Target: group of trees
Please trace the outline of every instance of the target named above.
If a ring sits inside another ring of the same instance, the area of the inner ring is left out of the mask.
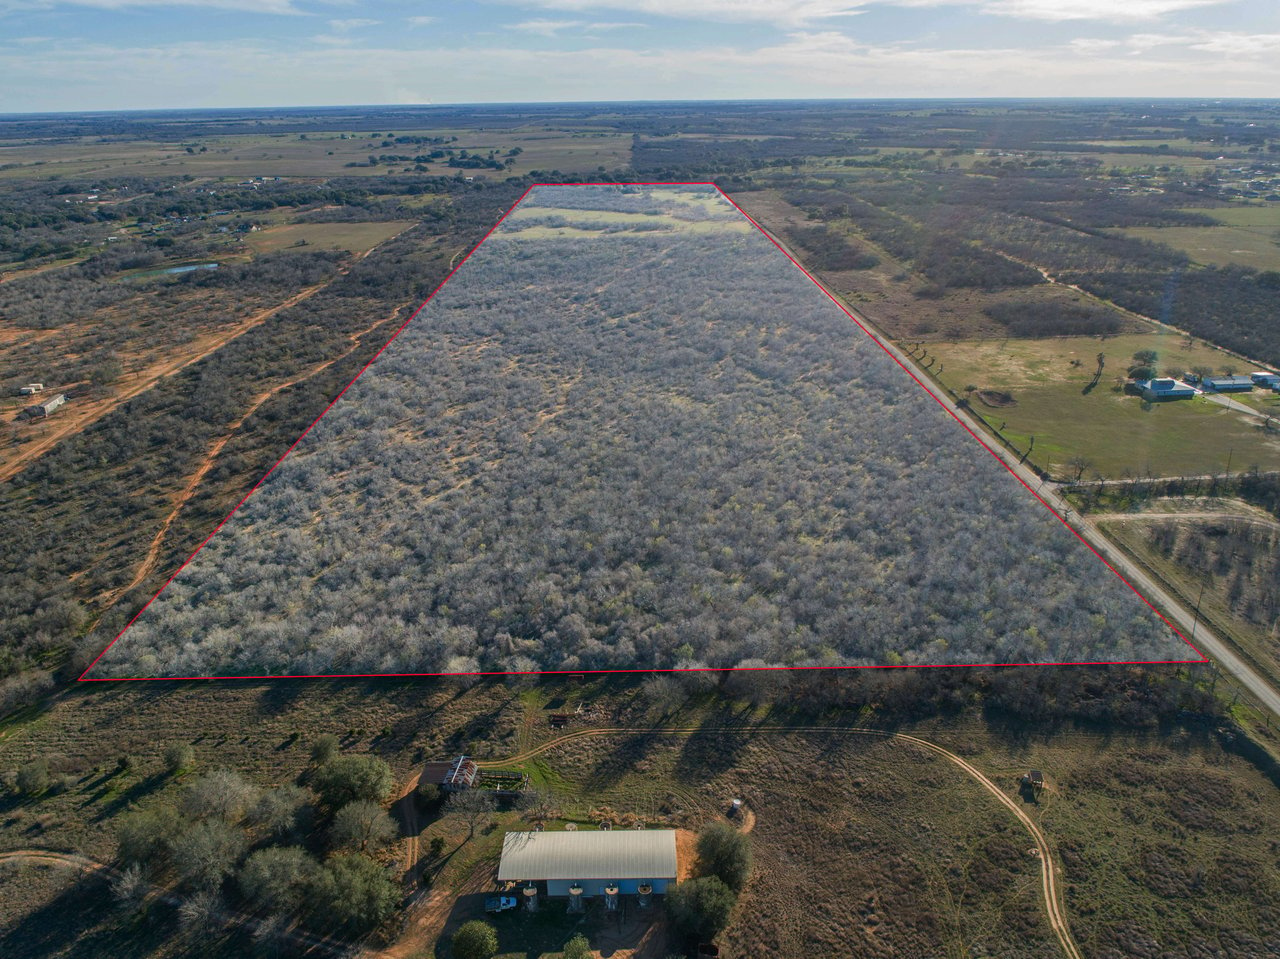
[[[231,770],[216,770],[188,781],[175,803],[160,802],[126,814],[118,825],[118,856],[126,871],[116,887],[117,896],[126,906],[137,906],[141,882],[175,883],[187,899],[183,918],[210,919],[230,903],[282,923],[300,921],[318,930],[360,934],[384,921],[399,901],[399,887],[375,857],[400,831],[382,806],[391,788],[391,773],[384,761],[368,755],[336,755],[321,741],[315,752],[318,762],[300,784],[292,783],[261,790]],[[180,747],[165,756],[172,774],[181,775],[193,761]]]
[[[1173,520],[1142,524],[1143,536],[1153,549],[1192,572],[1196,578],[1221,594],[1232,613],[1257,627],[1264,636],[1277,637],[1280,621],[1280,533],[1275,526],[1250,521],[1247,517],[1235,520],[1224,518],[1208,522],[1186,523]],[[1280,655],[1280,642],[1272,639],[1275,650]]]
[[[626,232],[589,240],[521,240],[517,222],[484,245],[102,660],[99,676],[576,669],[771,664],[888,664],[1167,658],[1179,645],[1161,622],[876,347],[761,235]],[[607,210],[632,195],[582,187],[581,199]],[[562,188],[546,202],[565,210]]]
[[[952,288],[974,288],[989,290],[1036,285],[1044,280],[1035,270],[969,240],[952,225],[931,225],[927,227],[896,210],[876,205],[858,196],[836,190],[793,189],[783,193],[786,199],[819,220],[852,219],[860,231],[895,257],[910,264],[941,291]]]
[[[677,931],[700,942],[708,942],[728,925],[737,896],[746,885],[750,875],[752,858],[749,837],[731,825],[723,822],[712,824],[702,830],[697,839],[698,877],[669,889],[666,898],[666,906]]]
[[[835,271],[871,269],[879,263],[878,257],[852,243],[838,232],[831,230],[825,223],[813,226],[793,228],[788,235],[809,255],[805,258],[813,268],[824,271]]]
[[[0,490],[0,538],[8,547],[0,558],[0,707],[6,712],[47,692],[60,666],[73,679],[344,386],[448,271],[453,250],[477,241],[523,190],[522,184],[462,185],[450,180],[440,186],[443,198],[423,211],[425,223],[356,262],[321,292],[226,344],[217,353],[160,382],[35,461]],[[67,305],[77,326],[58,335],[82,337],[56,355],[25,339],[8,345],[0,358],[5,384],[49,378],[35,362],[55,360],[66,375],[78,375],[80,359],[114,347],[110,336],[150,337],[149,346],[233,320],[243,310],[275,305],[317,276],[308,264],[333,263],[332,255],[291,254],[262,258],[260,272],[246,276],[234,269],[183,274],[178,280],[139,285],[134,296],[85,320],[74,299]],[[83,629],[101,611],[101,597],[128,584],[177,495],[209,449],[263,389],[302,376],[302,382],[268,399],[226,446],[194,496],[169,528],[154,574],[105,614],[97,634],[84,638]],[[25,279],[0,285],[9,306],[30,296],[29,312],[35,321],[45,312]],[[308,371],[351,350],[353,335],[381,317],[391,324],[366,334],[350,355],[306,379]],[[76,285],[72,266],[42,290],[54,301]],[[79,287],[86,292],[123,286],[107,276]],[[248,279],[244,290],[228,283],[223,277]]]
[[[1091,302],[1042,298],[1035,300],[1009,300],[988,307],[983,311],[1002,325],[1012,336],[1031,338],[1062,336],[1103,336],[1118,333],[1123,325],[1123,316],[1114,310]]]

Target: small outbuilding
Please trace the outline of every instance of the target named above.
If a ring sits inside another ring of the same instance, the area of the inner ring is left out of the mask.
[[[1206,391],[1222,393],[1235,392],[1250,392],[1254,387],[1254,380],[1249,376],[1238,376],[1229,376],[1207,377],[1202,381],[1202,385]]]
[[[42,419],[47,417],[67,402],[66,394],[57,394],[42,402],[26,407],[24,412],[27,417],[33,419]]]
[[[661,894],[678,881],[676,834],[674,830],[633,830],[567,831],[510,832],[505,835],[497,879],[502,883],[545,883],[549,897],[568,897],[572,886],[575,897],[637,894],[643,886],[647,893]]]
[[[1136,381],[1135,386],[1141,393],[1144,399],[1152,402],[1190,398],[1197,395],[1197,390],[1187,383],[1171,378],[1157,378],[1149,380]]]
[[[477,784],[480,774],[479,768],[475,761],[464,755],[460,755],[455,760],[426,763],[421,776],[421,781],[433,783],[445,792],[454,792],[464,790]]]
[[[1265,371],[1256,371],[1250,374],[1250,378],[1256,387],[1271,389],[1274,391],[1280,391],[1280,374],[1273,373]]]
[[[17,394],[21,396],[29,396],[44,392],[44,385],[41,383],[31,383],[21,387],[17,390]]]

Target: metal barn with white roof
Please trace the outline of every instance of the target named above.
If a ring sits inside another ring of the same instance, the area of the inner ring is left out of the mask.
[[[602,830],[594,831],[509,832],[505,835],[498,873],[498,882],[546,882],[548,896],[568,896],[570,885],[581,885],[584,897],[603,895],[606,887],[615,885],[620,894],[636,894],[640,885],[649,885],[654,893],[661,894],[678,880],[675,830]]]

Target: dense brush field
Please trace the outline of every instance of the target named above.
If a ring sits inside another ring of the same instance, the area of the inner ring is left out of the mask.
[[[711,190],[543,187],[535,190],[96,666],[97,677],[613,669],[692,666],[1118,661],[1191,658],[1190,649],[769,242]]]

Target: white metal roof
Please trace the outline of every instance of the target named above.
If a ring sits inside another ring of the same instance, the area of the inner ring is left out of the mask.
[[[677,875],[676,838],[674,830],[603,830],[593,831],[508,832],[505,837],[498,875],[498,881],[598,879],[675,879]]]

